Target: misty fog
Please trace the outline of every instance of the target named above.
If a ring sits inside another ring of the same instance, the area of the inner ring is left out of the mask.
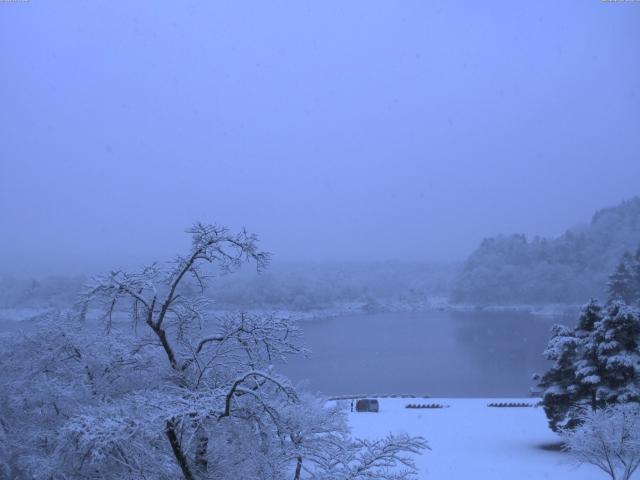
[[[537,478],[570,480],[631,479],[640,461],[640,5],[639,1],[485,2],[406,1],[138,2],[0,0],[0,391],[0,479],[137,479],[366,480]],[[602,462],[601,446],[616,444],[616,457]]]
[[[385,2],[257,3],[240,6],[233,2],[112,4],[74,1],[61,5],[39,2],[2,6],[0,36],[8,47],[2,55],[0,210],[2,263],[7,271],[92,273],[124,262],[135,264],[172,254],[185,245],[182,231],[197,219],[256,231],[275,258],[293,260],[464,259],[482,238],[500,233],[554,236],[575,225],[588,222],[593,211],[638,194],[640,132],[637,52],[628,46],[640,43],[637,8],[590,2],[482,2],[407,2],[393,6]]]

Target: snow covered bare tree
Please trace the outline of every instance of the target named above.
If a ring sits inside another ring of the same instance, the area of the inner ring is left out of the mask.
[[[586,411],[579,426],[572,430],[567,430],[562,433],[567,451],[579,462],[594,465],[606,473],[613,480],[630,480],[640,465],[640,407],[636,404],[626,404],[595,411]]]
[[[260,480],[323,478],[335,480],[367,478],[406,479],[416,473],[409,457],[427,446],[421,438],[390,436],[374,443],[351,439],[345,415],[339,408],[326,408],[326,402],[300,391],[273,369],[275,363],[306,351],[299,343],[300,331],[290,319],[239,312],[212,319],[208,317],[208,303],[203,294],[212,273],[234,271],[246,260],[263,269],[270,256],[258,250],[256,237],[243,232],[233,235],[225,228],[197,223],[188,231],[193,241],[189,252],[166,265],[154,263],[135,272],[116,270],[95,278],[87,290],[78,315],[46,319],[30,334],[15,338],[3,350],[1,361],[12,374],[0,378],[1,432],[6,440],[0,451],[0,465],[15,478],[46,479],[176,479],[194,480],[238,478]],[[97,303],[103,313],[104,328],[97,328],[86,305]]]

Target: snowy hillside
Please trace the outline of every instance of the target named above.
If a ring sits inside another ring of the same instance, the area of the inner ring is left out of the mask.
[[[605,478],[604,474],[591,466],[576,466],[568,455],[553,449],[559,439],[547,426],[546,418],[541,408],[489,408],[487,404],[501,401],[534,403],[533,399],[417,399],[381,398],[379,413],[350,413],[349,419],[356,437],[379,438],[390,432],[424,436],[432,449],[417,459],[421,479],[448,480],[500,480],[505,479],[596,480]],[[406,409],[406,404],[423,402],[447,405],[451,408],[433,409]]]

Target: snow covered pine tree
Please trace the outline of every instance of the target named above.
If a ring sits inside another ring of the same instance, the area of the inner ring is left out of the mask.
[[[555,363],[539,380],[538,386],[543,390],[542,402],[551,428],[555,431],[574,428],[581,423],[586,411],[594,411],[611,405],[640,402],[640,308],[626,304],[621,300],[634,298],[634,285],[637,280],[634,274],[628,272],[640,271],[632,255],[625,254],[609,285],[611,296],[606,307],[592,299],[583,309],[577,326],[574,330],[563,326],[553,326],[552,336],[544,356]],[[636,257],[640,258],[640,249]]]
[[[544,353],[547,359],[554,362],[553,366],[539,379],[539,387],[544,390],[542,403],[551,428],[555,431],[565,426],[567,413],[574,404],[578,388],[575,377],[575,364],[577,353],[578,341],[573,330],[562,325],[553,325],[551,335],[548,346]]]
[[[609,278],[608,287],[608,292],[610,301],[617,301],[631,305],[631,304],[640,305],[640,245],[634,256],[629,252],[625,252],[614,272]]]

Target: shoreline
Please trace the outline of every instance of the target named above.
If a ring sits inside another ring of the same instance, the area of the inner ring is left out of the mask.
[[[463,313],[484,312],[509,313],[523,313],[538,317],[577,317],[582,306],[577,304],[458,304],[452,303],[445,297],[434,297],[422,302],[382,302],[378,303],[356,302],[348,302],[316,309],[300,310],[273,307],[240,309],[231,307],[213,308],[209,311],[212,317],[227,315],[241,311],[252,314],[265,314],[290,318],[303,322],[353,315],[368,315],[402,313],[419,313],[442,312]],[[28,308],[0,308],[0,322],[8,322],[12,323],[31,320],[53,312],[69,312],[71,308],[58,308],[54,306],[43,306]]]
[[[309,321],[351,315],[368,315],[402,313],[413,313],[448,312],[459,313],[490,312],[503,313],[507,312],[528,314],[538,317],[577,317],[583,304],[458,304],[450,303],[446,297],[435,297],[423,302],[389,302],[372,305],[364,302],[352,302],[316,309],[303,311],[281,308],[264,309],[260,308],[242,310],[254,314],[264,313],[281,316],[288,318],[294,318],[300,321]],[[225,309],[213,309],[211,313],[221,315],[236,312],[241,310]]]

